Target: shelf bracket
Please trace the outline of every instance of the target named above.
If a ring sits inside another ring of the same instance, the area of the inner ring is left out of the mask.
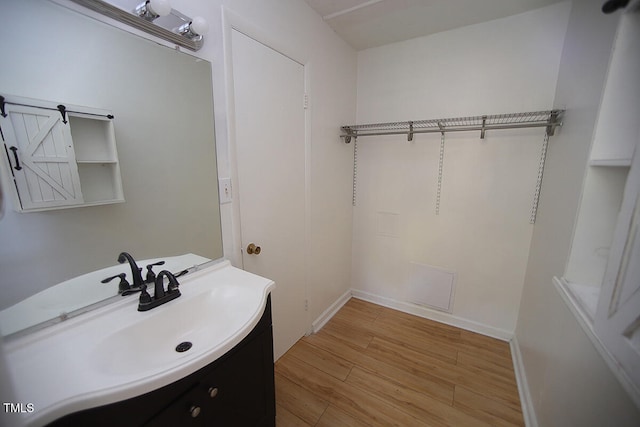
[[[441,123],[443,122],[438,121],[437,124],[439,128],[442,135],[443,136],[444,136],[445,130],[445,128],[443,124]]]
[[[482,139],[486,138],[485,137],[485,129],[486,131],[485,125],[486,127],[486,122],[487,116],[485,115],[483,116],[482,117],[482,127],[480,137]]]
[[[408,122],[409,126],[409,131],[407,135],[407,141],[410,142],[413,140],[414,133],[413,130],[413,121],[410,121]]]
[[[561,125],[562,124],[559,120],[560,111],[552,111],[550,114],[549,120],[549,124],[546,128],[546,131],[547,135],[552,136],[554,135],[556,127]]]
[[[7,115],[5,111],[5,100],[4,96],[0,96],[0,115],[3,117],[7,117]]]
[[[341,136],[345,137],[344,138],[344,142],[348,145],[351,141],[352,137],[357,139],[357,132],[352,130],[349,126],[345,126],[341,129],[347,134]]]

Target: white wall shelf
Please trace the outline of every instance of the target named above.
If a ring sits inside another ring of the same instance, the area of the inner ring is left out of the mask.
[[[623,159],[591,159],[589,163],[590,166],[603,167],[629,167],[631,164],[631,158],[627,158]]]
[[[637,319],[640,305],[639,280],[640,271],[636,262],[639,256],[640,214],[640,129],[637,118],[640,113],[640,86],[630,84],[640,72],[640,11],[632,10],[621,18],[596,123],[590,157],[583,184],[582,197],[575,225],[572,245],[564,277],[555,280],[557,288],[596,346],[636,404],[640,406],[640,325]]]
[[[85,107],[57,105],[53,102],[14,97],[0,99],[2,106],[0,121],[5,148],[5,176],[15,182],[15,209],[21,212],[38,211],[124,202],[124,197],[116,146],[113,118],[109,111]]]

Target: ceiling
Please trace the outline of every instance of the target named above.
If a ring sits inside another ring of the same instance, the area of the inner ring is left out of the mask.
[[[360,50],[449,30],[469,25],[506,17],[546,6],[562,0],[305,0],[339,36],[355,49]]]

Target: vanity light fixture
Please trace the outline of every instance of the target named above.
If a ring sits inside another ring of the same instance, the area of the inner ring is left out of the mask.
[[[115,5],[109,0],[70,0],[73,2],[113,19],[185,48],[196,51],[202,47],[204,42],[204,36],[208,30],[208,24],[204,18],[198,17],[193,19],[172,8],[168,0],[146,0],[137,4],[133,3],[126,10]],[[128,0],[117,1],[122,4]]]
[[[162,16],[167,16],[171,11],[171,6],[168,0],[147,0],[137,5],[134,11],[138,16],[148,21],[153,21],[158,18]]]
[[[192,22],[185,23],[176,29],[178,33],[187,37],[193,40],[200,39],[208,32],[209,28],[207,21],[201,17],[195,17]]]

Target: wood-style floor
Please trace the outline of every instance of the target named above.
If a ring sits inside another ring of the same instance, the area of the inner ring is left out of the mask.
[[[319,332],[299,340],[275,365],[277,426],[414,426],[524,426],[509,345],[505,342],[352,298]]]

